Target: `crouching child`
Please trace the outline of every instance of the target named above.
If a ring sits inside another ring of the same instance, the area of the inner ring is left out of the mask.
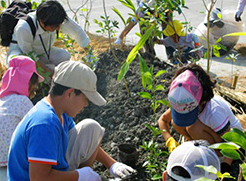
[[[76,126],[72,118],[74,117],[88,105],[88,100],[97,105],[102,107],[107,101],[97,92],[96,87],[97,78],[95,73],[87,66],[81,62],[75,61],[66,61],[59,64],[55,69],[53,80],[48,96],[39,101],[26,115],[17,127],[13,135],[9,152],[8,179],[12,181],[17,180],[26,181],[33,180],[85,181],[100,181],[101,177],[91,168],[95,160],[101,162],[105,167],[109,169],[112,175],[116,177],[125,178],[135,171],[130,167],[122,163],[117,162],[106,153],[100,146],[104,133],[104,129],[97,121],[90,119],[81,120]]]

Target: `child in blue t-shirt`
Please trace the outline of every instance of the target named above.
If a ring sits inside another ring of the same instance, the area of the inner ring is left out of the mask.
[[[115,177],[125,178],[130,176],[135,170],[128,166],[115,160],[106,153],[100,146],[105,130],[99,123],[91,119],[85,119],[75,124],[72,118],[82,111],[88,104],[88,100],[99,106],[105,105],[106,101],[96,90],[97,78],[95,73],[86,65],[79,61],[66,61],[59,64],[55,69],[53,80],[48,96],[39,101],[26,115],[17,127],[13,135],[9,151],[8,180],[28,181],[31,180],[50,180],[89,181],[101,181],[100,176],[91,168],[95,160],[101,162],[105,167],[109,169],[111,174]]]
[[[188,60],[192,59],[200,59],[203,55],[201,50],[193,51],[192,50],[199,47],[200,46],[198,37],[194,34],[192,33],[186,34],[183,30],[183,25],[177,20],[172,20],[167,26],[164,30],[163,32],[166,37],[167,38],[161,39],[162,40],[157,39],[157,43],[160,44],[164,44],[168,57],[174,64],[178,64],[180,62],[184,63],[188,63]]]

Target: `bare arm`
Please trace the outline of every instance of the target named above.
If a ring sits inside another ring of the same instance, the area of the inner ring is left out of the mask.
[[[68,181],[66,180],[73,181],[78,181],[78,176],[79,176],[77,171],[59,171],[54,169],[53,170],[51,165],[38,163],[33,163],[31,162],[29,166],[29,172],[30,180],[33,181]]]
[[[115,163],[117,161],[115,160],[109,155],[100,147],[99,148],[97,155],[96,160],[100,162],[108,169],[112,166],[111,165]]]
[[[158,122],[159,127],[161,130],[165,130],[162,133],[163,136],[166,142],[170,137],[172,137],[170,132],[170,128],[169,124],[172,118],[171,114],[171,110],[169,107],[169,109],[165,111],[159,119]]]

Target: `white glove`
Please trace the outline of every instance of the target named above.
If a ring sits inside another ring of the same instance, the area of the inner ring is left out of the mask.
[[[116,44],[121,45],[122,41],[119,37],[113,42]]]
[[[79,168],[81,169],[76,169],[77,173],[78,171],[79,176],[78,181],[101,181],[101,177],[89,167],[87,166],[88,167]]]
[[[130,177],[132,173],[136,173],[136,171],[131,167],[119,162],[115,162],[110,168],[110,173],[115,177],[126,178]]]

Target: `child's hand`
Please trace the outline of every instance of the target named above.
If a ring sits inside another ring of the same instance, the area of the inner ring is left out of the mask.
[[[85,167],[75,170],[78,172],[79,176],[78,181],[101,181],[101,177],[89,167],[87,167],[89,166]]]
[[[125,179],[130,177],[131,175],[132,174],[137,172],[131,167],[119,162],[115,162],[110,168],[110,172],[114,177],[118,177],[123,178]]]
[[[174,149],[180,145],[177,141],[176,143],[176,140],[172,137],[170,137],[166,142],[166,146],[168,147],[168,151],[171,153]]]

